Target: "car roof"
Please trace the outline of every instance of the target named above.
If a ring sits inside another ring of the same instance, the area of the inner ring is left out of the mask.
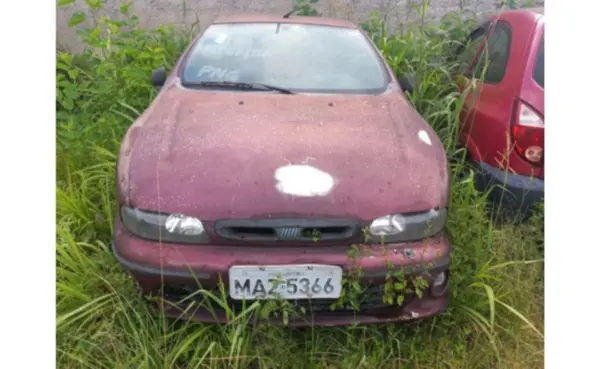
[[[488,17],[496,17],[501,15],[510,14],[516,14],[528,16],[533,15],[539,15],[544,16],[544,7],[538,7],[534,8],[524,8],[504,10],[499,11],[495,12],[489,13]]]
[[[480,26],[499,17],[504,16],[516,16],[518,19],[530,21],[535,21],[540,18],[544,18],[544,7],[538,7],[534,8],[525,8],[513,9],[497,11],[493,12],[483,13],[478,16],[478,26]]]
[[[223,16],[219,17],[212,22],[214,24],[239,23],[277,23],[300,24],[320,25],[325,26],[345,28],[350,28],[354,29],[359,28],[353,23],[346,20],[336,18],[303,16],[284,18],[283,15],[263,14],[240,14],[242,15]]]

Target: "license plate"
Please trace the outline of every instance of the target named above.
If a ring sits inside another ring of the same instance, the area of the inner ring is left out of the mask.
[[[334,265],[272,265],[268,266],[234,266],[229,269],[229,293],[231,298],[236,300],[273,299],[332,299],[339,298],[341,291],[342,268]]]

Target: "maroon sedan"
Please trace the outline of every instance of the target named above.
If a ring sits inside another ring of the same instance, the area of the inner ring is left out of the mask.
[[[217,293],[222,280],[229,306],[237,310],[257,299],[283,299],[305,312],[288,322],[292,325],[332,325],[404,321],[438,315],[447,305],[450,244],[444,231],[449,193],[449,176],[446,154],[438,136],[406,100],[398,81],[368,37],[354,25],[346,21],[316,17],[245,16],[218,19],[196,38],[168,76],[163,69],[154,71],[151,81],[162,89],[157,97],[126,133],[118,158],[117,186],[119,213],[116,218],[113,250],[117,259],[133,276],[145,294],[160,294],[173,303],[165,305],[166,314],[178,317],[193,299],[176,303],[199,288]],[[332,311],[331,303],[343,301],[351,274],[362,290],[357,312],[345,303]],[[214,311],[202,308],[186,311],[190,318],[205,322],[227,322],[227,313],[213,304]],[[407,287],[414,286],[417,278],[421,287],[407,289],[390,304],[385,286],[401,272]]]

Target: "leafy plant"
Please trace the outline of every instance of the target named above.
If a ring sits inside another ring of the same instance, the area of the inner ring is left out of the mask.
[[[314,8],[313,4],[315,4],[319,2],[319,0],[294,0],[294,6],[295,14],[301,16],[318,16],[320,15],[318,11]]]

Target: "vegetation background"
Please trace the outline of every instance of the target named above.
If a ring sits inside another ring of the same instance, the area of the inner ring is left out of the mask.
[[[184,30],[192,23],[198,21],[200,29],[208,25],[216,16],[251,12],[265,12],[277,14],[284,14],[290,10],[296,0],[131,0],[130,11],[139,16],[141,28],[151,29],[163,24],[168,24],[179,30]],[[418,9],[424,1],[421,0],[320,0],[310,5],[325,16],[340,17],[357,23],[365,21],[372,11],[379,11],[389,30],[393,32],[417,26],[422,22]],[[456,12],[468,16],[501,8],[514,7],[525,5],[543,5],[545,0],[427,0],[428,8],[424,21],[430,24],[437,22],[447,13]],[[60,45],[78,50],[83,46],[77,37],[75,29],[68,26],[68,21],[73,12],[86,12],[88,8],[82,0],[57,9],[57,40]],[[114,20],[120,19],[119,9],[121,0],[102,0],[104,6],[96,11],[96,16],[108,15]],[[88,27],[93,25],[92,16],[80,26]]]
[[[437,26],[422,23],[418,27],[390,33],[383,19],[384,15],[375,13],[363,24],[398,76],[414,72],[420,83],[409,97],[417,109],[439,134],[451,159],[453,179],[450,214],[447,226],[454,244],[451,276],[451,304],[447,311],[433,319],[401,325],[298,329],[262,325],[251,329],[235,322],[224,326],[200,325],[168,320],[150,311],[135,289],[133,282],[111,256],[110,244],[115,206],[115,160],[120,141],[129,126],[151,102],[157,92],[149,83],[150,72],[161,65],[170,69],[200,25],[192,23],[184,32],[166,24],[149,30],[140,28],[139,19],[125,2],[121,4],[119,17],[97,16],[104,5],[103,0],[79,0],[86,10],[73,13],[68,22],[71,27],[80,26],[88,18],[92,26],[80,28],[77,32],[85,49],[71,53],[57,47],[56,94],[57,124],[56,244],[57,286],[57,365],[61,368],[355,368],[543,368],[544,354],[543,208],[526,222],[496,222],[486,203],[486,194],[475,190],[470,172],[464,162],[465,152],[457,143],[458,115],[465,97],[458,93],[451,73],[457,66],[442,57],[457,41],[463,39],[473,18],[459,12],[447,14]],[[314,9],[315,0],[296,2],[300,14],[310,14]],[[415,3],[415,9],[424,20],[428,11],[428,0]],[[78,0],[58,0],[58,6],[66,6]]]

